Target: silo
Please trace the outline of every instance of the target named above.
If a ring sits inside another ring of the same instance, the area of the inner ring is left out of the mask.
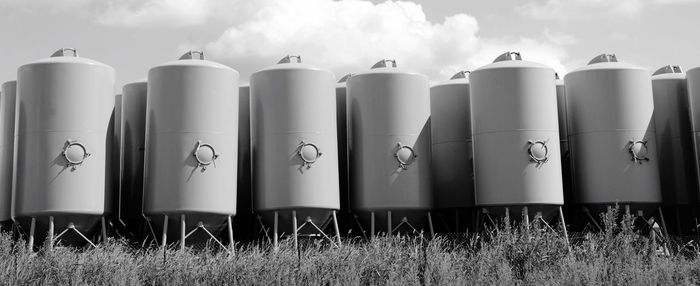
[[[189,51],[178,60],[168,62],[150,69],[148,74],[147,95],[143,213],[149,218],[149,224],[155,227],[161,236],[161,245],[166,245],[169,221],[180,225],[172,228],[178,235],[181,249],[185,247],[185,240],[200,230],[198,234],[207,239],[214,239],[223,247],[215,235],[226,224],[230,242],[232,239],[231,216],[236,214],[237,171],[238,87],[239,73],[228,66],[205,60],[202,51]]]
[[[348,146],[347,125],[347,111],[346,107],[347,95],[346,82],[353,74],[345,74],[337,83],[335,88],[336,94],[336,115],[337,137],[339,168],[340,211],[338,215],[339,226],[342,233],[348,233],[351,229],[353,222],[349,198]]]
[[[654,107],[650,77],[645,69],[627,63],[617,62],[616,56],[603,54],[590,61],[588,65],[573,71],[565,76],[569,139],[574,181],[575,203],[582,205],[589,218],[596,218],[588,210],[603,211],[605,206],[620,203],[627,211],[631,207],[638,211],[638,215],[643,216],[645,211],[655,211],[661,202],[659,171],[655,130],[653,116]]]
[[[120,120],[121,138],[120,148],[121,152],[120,165],[121,186],[118,198],[118,218],[120,223],[130,232],[138,237],[143,237],[141,226],[142,220],[142,205],[144,170],[144,163],[147,93],[147,81],[144,79],[125,84],[122,88],[122,103]]]
[[[431,136],[432,172],[436,226],[439,232],[458,232],[467,230],[471,217],[470,213],[474,205],[474,181],[471,124],[468,71],[460,71],[449,80],[432,86],[430,90],[431,128]]]
[[[108,133],[112,135],[107,145],[108,159],[107,157],[108,175],[107,181],[108,187],[107,193],[111,196],[107,196],[105,204],[106,206],[105,212],[107,217],[112,221],[117,222],[116,226],[113,224],[111,225],[117,228],[118,233],[121,225],[119,219],[119,206],[120,202],[119,197],[121,193],[120,185],[121,171],[120,160],[121,146],[121,125],[122,103],[122,94],[116,94],[114,97],[112,113],[108,129]]]
[[[566,98],[566,91],[564,81],[555,73],[556,94],[557,100],[557,104],[559,132],[560,149],[562,169],[563,186],[564,200],[565,204],[571,204],[574,202],[573,193],[573,180],[571,172],[571,163],[568,136],[568,132],[566,106],[567,103]]]
[[[336,100],[334,90],[335,82],[333,72],[301,63],[300,56],[287,56],[274,65],[252,74],[250,83],[251,119],[251,136],[255,211],[261,215],[265,223],[273,225],[273,237],[276,243],[278,233],[292,233],[296,242],[298,234],[320,234],[327,238],[323,230],[332,223],[339,242],[338,226],[336,219],[336,212],[339,208],[339,186],[336,120]],[[297,223],[298,218],[304,222],[300,227]]]
[[[12,187],[13,182],[12,178],[13,168],[14,134],[16,87],[17,81],[9,81],[2,84],[0,94],[0,222],[3,227],[7,227],[11,218],[11,209]]]
[[[351,204],[354,212],[359,218],[364,230],[368,230],[372,236],[379,230],[386,230],[387,234],[403,229],[417,230],[424,226],[427,220],[431,233],[433,233],[431,214],[433,203],[430,168],[430,103],[429,86],[427,76],[397,68],[395,60],[381,60],[369,70],[352,76],[347,82],[347,100]]]
[[[234,224],[237,230],[236,235],[236,240],[247,241],[255,239],[258,231],[258,222],[253,210],[251,150],[250,133],[250,86],[246,84],[239,87],[239,102],[238,125],[238,155],[237,210],[237,214],[234,219]]]
[[[531,214],[546,220],[558,217],[562,220],[563,190],[555,77],[555,71],[549,67],[536,63],[522,60],[521,55],[515,52],[507,52],[496,58],[494,62],[473,71],[469,77],[470,84],[472,131],[474,146],[474,170],[476,201],[476,206],[482,209],[480,214],[490,218],[490,214],[506,215],[513,210],[521,211],[523,220],[527,225]]]
[[[115,72],[112,67],[86,58],[79,58],[75,49],[60,49],[50,57],[23,65],[18,69],[15,133],[15,191],[13,199],[13,216],[29,234],[29,246],[33,246],[34,237],[47,233],[50,243],[59,238],[65,241],[73,239],[83,239],[92,244],[88,239],[97,222],[102,220],[102,238],[106,236],[104,217],[108,194],[108,154],[107,145],[112,136],[108,131],[114,100],[114,84]],[[56,237],[54,232],[61,231]]]
[[[657,149],[660,173],[662,200],[666,210],[673,217],[675,232],[681,234],[689,234],[694,228],[694,206],[698,199],[697,177],[694,158],[694,152],[686,76],[680,67],[668,65],[657,70],[652,77],[652,83]]]

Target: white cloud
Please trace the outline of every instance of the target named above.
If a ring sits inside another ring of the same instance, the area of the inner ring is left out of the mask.
[[[375,4],[368,1],[354,0],[337,1],[325,0],[276,0],[268,3],[240,24],[233,25],[217,39],[207,44],[205,48],[213,58],[229,64],[246,74],[274,63],[285,54],[299,54],[308,62],[334,70],[338,77],[347,72],[356,72],[366,70],[375,62],[383,58],[396,59],[400,66],[427,74],[433,80],[447,79],[456,71],[475,68],[491,62],[499,54],[510,50],[522,52],[525,59],[545,63],[563,73],[565,69],[560,60],[567,56],[562,46],[548,39],[538,40],[529,38],[509,39],[494,39],[478,37],[479,27],[476,18],[466,14],[457,14],[446,18],[440,23],[433,23],[427,20],[421,6],[412,2],[392,1]]]
[[[643,11],[652,9],[659,6],[670,5],[696,3],[700,3],[700,0],[546,0],[542,1],[528,3],[518,7],[518,11],[523,14],[541,20],[589,20],[596,17],[625,18],[631,18],[639,16]]]

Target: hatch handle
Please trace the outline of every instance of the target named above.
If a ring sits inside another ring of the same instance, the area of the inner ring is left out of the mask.
[[[287,55],[278,61],[278,64],[288,63],[292,63],[292,59],[295,59],[297,64],[302,62],[301,56],[299,55]]]
[[[62,48],[58,50],[51,55],[51,57],[63,57],[67,56],[78,57],[77,49],[68,47],[64,48]]]
[[[451,80],[466,78],[468,78],[468,76],[470,73],[470,71],[466,70],[462,71],[460,71],[453,75],[450,79]]]
[[[201,50],[190,50],[184,54],[178,59],[182,60],[191,59],[196,59],[203,60],[205,59],[205,55],[203,51]]]
[[[522,60],[522,57],[520,52],[512,52],[508,51],[498,56],[493,62],[507,61],[516,60]]]
[[[617,58],[615,54],[600,54],[589,61],[588,65],[597,63],[606,62],[618,62]]]
[[[544,163],[548,162],[550,154],[548,153],[549,149],[547,144],[549,140],[528,140],[528,145],[527,152],[532,162],[536,163],[538,167]]]
[[[305,168],[310,169],[312,164],[314,164],[323,154],[320,149],[316,144],[301,141],[298,146],[297,151],[297,155],[302,161],[302,167],[307,167]]]
[[[397,63],[395,59],[383,59],[378,62],[374,64],[371,68],[371,69],[380,68],[392,67],[395,68],[397,67]]]
[[[638,140],[630,139],[628,145],[628,151],[631,156],[631,160],[636,163],[642,164],[643,161],[651,161],[648,157],[648,151],[647,140]]]
[[[86,159],[92,155],[88,152],[86,146],[80,142],[71,139],[67,139],[65,143],[63,148],[62,155],[65,159],[67,163],[67,167],[71,167],[71,170],[76,170],[78,166],[82,165],[85,159]]]
[[[667,65],[665,66],[660,68],[653,73],[653,75],[657,75],[671,73],[683,73],[682,69],[680,66],[676,65]]]
[[[409,165],[410,165],[415,161],[418,156],[413,147],[407,145],[403,145],[400,141],[399,143],[398,141],[396,150],[394,153],[395,158],[399,164],[399,168],[404,169],[402,170],[407,170]]]
[[[202,167],[202,171],[206,170],[208,166],[212,165],[216,168],[216,161],[221,155],[219,152],[218,154],[212,144],[204,143],[202,142],[204,141],[198,140],[193,151],[192,155],[198,163],[197,167]]]

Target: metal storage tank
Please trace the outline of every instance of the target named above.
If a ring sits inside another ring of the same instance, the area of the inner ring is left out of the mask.
[[[432,175],[435,207],[436,211],[437,228],[447,232],[456,232],[465,231],[470,224],[469,210],[474,207],[474,182],[470,104],[468,71],[460,71],[449,80],[432,86],[430,90]]]
[[[16,88],[17,81],[9,81],[2,84],[0,94],[0,223],[2,223],[2,227],[9,227],[8,223],[11,219],[11,209],[12,187],[13,182],[12,177],[13,170],[14,132]]]
[[[523,61],[520,54],[516,52],[508,52],[499,56],[490,64],[473,71],[469,76],[472,114],[472,133],[474,145],[474,167],[476,204],[488,217],[490,213],[504,214],[500,210],[510,211],[511,207],[521,212],[526,223],[530,213],[539,213],[546,218],[559,216],[562,221],[563,190],[556,91],[554,69],[534,62]]]
[[[347,106],[346,108],[347,95],[346,82],[353,74],[345,74],[337,83],[335,88],[336,94],[336,116],[339,170],[340,208],[341,210],[338,216],[340,231],[346,233],[351,230],[351,227],[354,223],[352,217],[350,206],[349,189],[348,141],[347,130]]]
[[[97,222],[102,218],[102,237],[106,237],[104,217],[108,194],[108,155],[107,144],[112,135],[108,131],[114,100],[114,84],[115,72],[113,68],[93,60],[78,57],[75,49],[66,48],[57,51],[51,57],[26,64],[18,68],[15,143],[15,191],[13,201],[13,215],[29,235],[29,246],[33,247],[34,237],[47,233],[51,242],[55,239],[83,239],[92,244],[88,239]],[[57,231],[62,232],[54,237]]]
[[[564,82],[556,72],[555,77],[558,118],[560,149],[562,169],[563,184],[564,200],[566,204],[570,204],[574,202],[572,186],[572,181],[570,153],[569,148],[566,103],[567,105],[566,96],[566,92]]]
[[[253,171],[253,183],[255,202],[255,210],[261,214],[265,223],[273,225],[273,237],[276,242],[278,233],[293,233],[295,242],[299,231],[304,234],[315,233],[321,233],[332,221],[338,241],[339,239],[336,211],[340,208],[339,197],[338,152],[337,147],[335,82],[333,72],[301,63],[300,56],[287,56],[274,65],[252,74],[250,83],[251,117],[251,136]],[[304,222],[300,227],[296,222],[300,219]]]
[[[695,160],[689,104],[688,99],[686,75],[679,66],[668,65],[657,70],[652,77],[652,83],[657,149],[660,173],[662,200],[669,211],[675,222],[674,228],[676,233],[687,234],[694,230],[695,220],[694,206],[698,199],[698,179],[695,166]]]
[[[433,207],[430,167],[430,105],[429,84],[426,76],[397,68],[395,60],[381,60],[369,70],[352,76],[347,82],[347,100],[351,203],[353,210],[364,224],[364,231],[368,230],[372,236],[378,231],[383,230],[390,234],[402,227],[422,228],[427,220],[431,233],[433,233],[431,216],[430,212]]]
[[[569,138],[574,179],[575,202],[588,208],[600,209],[601,205],[619,204],[633,207],[639,211],[654,210],[661,202],[660,182],[655,130],[653,118],[654,107],[650,77],[647,70],[627,63],[617,62],[616,56],[603,54],[591,60],[587,66],[578,69],[565,76]]]
[[[114,103],[108,129],[108,133],[111,134],[111,138],[108,142],[107,148],[108,156],[107,160],[108,172],[108,189],[107,193],[111,195],[106,197],[106,207],[105,212],[108,218],[117,222],[119,222],[119,206],[120,202],[119,197],[121,193],[121,184],[120,180],[121,176],[121,162],[120,158],[121,148],[121,124],[122,102],[122,94],[116,94],[114,97]],[[118,229],[121,224],[117,224]]]
[[[203,230],[197,234],[208,239],[216,239],[214,235],[226,222],[229,240],[232,241],[231,216],[236,214],[237,171],[238,99],[238,85],[239,73],[228,66],[205,60],[202,51],[190,51],[177,60],[151,68],[148,73],[146,123],[143,213],[150,218],[149,223],[157,229],[155,236],[161,236],[161,245],[167,244],[168,222],[177,223],[170,231],[177,230],[181,249],[185,247],[185,240],[198,230]]]
[[[237,240],[242,240],[249,241],[255,239],[258,231],[258,222],[253,210],[252,177],[250,130],[250,86],[246,84],[239,87],[238,139],[238,162],[237,213],[234,219],[235,228],[238,230],[235,234]]]
[[[120,175],[121,179],[120,184],[118,215],[119,222],[132,234],[142,237],[140,225],[142,221],[142,207],[145,140],[147,93],[147,81],[144,79],[125,84],[122,88],[122,103],[120,121],[121,132],[120,153]]]

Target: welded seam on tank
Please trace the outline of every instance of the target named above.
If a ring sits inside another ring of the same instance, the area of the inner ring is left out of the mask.
[[[598,133],[610,133],[629,132],[631,131],[638,132],[644,131],[642,132],[656,133],[656,132],[653,128],[652,130],[646,129],[617,129],[613,130],[597,131],[592,131],[573,133],[569,133],[568,135],[569,137],[577,135],[591,134]]]
[[[437,145],[451,143],[470,143],[474,141],[471,139],[464,139],[462,140],[451,140],[436,142],[434,141],[433,140],[432,145]]]
[[[554,132],[559,133],[559,129],[508,129],[510,130],[505,130],[487,131],[475,133],[472,134],[472,136],[480,135],[484,134],[501,133],[523,132],[535,131],[540,132]]]

